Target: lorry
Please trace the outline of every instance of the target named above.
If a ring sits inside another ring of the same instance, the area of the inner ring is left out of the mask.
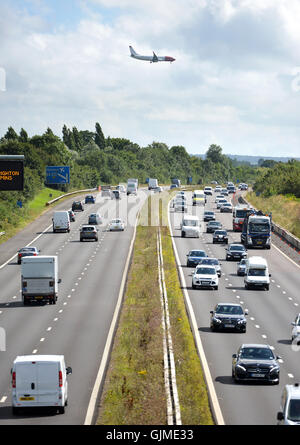
[[[260,209],[259,211],[252,209],[250,209],[247,213],[244,219],[242,231],[241,236],[241,241],[245,246],[246,248],[253,247],[259,247],[269,249],[271,248],[271,237],[272,215],[263,213]]]
[[[21,288],[23,304],[27,305],[33,302],[40,302],[52,304],[56,304],[58,293],[58,284],[62,281],[58,277],[58,256],[40,256],[42,255],[34,257],[23,257],[21,265]]]
[[[138,187],[138,179],[134,178],[129,178],[127,182],[127,195],[128,195],[132,194],[137,195]]]
[[[245,217],[250,209],[250,207],[246,205],[238,205],[234,207],[233,212],[233,231],[235,232],[239,231],[241,232],[242,230]]]
[[[67,210],[65,211],[55,211],[52,219],[53,227],[53,233],[60,232],[70,232],[70,216],[68,211]]]
[[[17,356],[14,361],[11,371],[12,399],[12,411],[14,415],[19,414],[20,410],[41,407],[54,409],[62,415],[65,411],[65,407],[68,403],[68,390],[67,375],[72,373],[72,368],[65,365],[65,360],[63,355],[26,355],[22,356]]]
[[[152,190],[157,188],[158,186],[158,180],[155,178],[149,178],[148,185],[148,190]]]
[[[244,284],[246,289],[255,288],[262,288],[269,291],[270,279],[270,275],[268,269],[268,265],[266,259],[258,256],[253,256],[246,259],[246,267],[244,280]]]

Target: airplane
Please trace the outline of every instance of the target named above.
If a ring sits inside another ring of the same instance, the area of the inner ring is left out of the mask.
[[[161,57],[157,56],[153,51],[153,56],[145,56],[137,54],[133,48],[131,47],[133,46],[129,46],[130,52],[132,57],[136,59],[150,61],[150,63],[160,62],[163,61],[167,61],[171,63],[176,60],[175,59],[175,58],[168,56],[163,56]]]

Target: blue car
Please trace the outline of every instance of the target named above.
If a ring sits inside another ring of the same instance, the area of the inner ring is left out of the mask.
[[[207,255],[205,251],[203,250],[191,250],[187,255],[187,267],[196,267],[201,261],[204,257],[207,257]]]
[[[95,197],[92,195],[87,195],[85,198],[85,204],[90,203],[94,204],[96,201],[95,202]]]

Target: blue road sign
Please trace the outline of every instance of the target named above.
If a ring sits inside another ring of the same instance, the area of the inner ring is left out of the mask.
[[[47,166],[46,169],[46,183],[49,184],[69,184],[70,182],[70,167],[68,166]]]

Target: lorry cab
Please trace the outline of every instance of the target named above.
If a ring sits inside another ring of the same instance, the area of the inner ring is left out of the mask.
[[[24,408],[43,407],[53,407],[60,413],[64,413],[68,400],[68,388],[67,375],[72,373],[72,369],[65,366],[65,360],[63,355],[27,355],[19,356],[14,360],[11,372],[12,378],[12,406],[13,414],[18,414],[20,410]]]
[[[251,256],[246,261],[246,265],[244,283],[246,289],[253,288],[263,288],[269,291],[270,278],[271,274],[269,274],[267,261],[263,258],[258,256]]]

